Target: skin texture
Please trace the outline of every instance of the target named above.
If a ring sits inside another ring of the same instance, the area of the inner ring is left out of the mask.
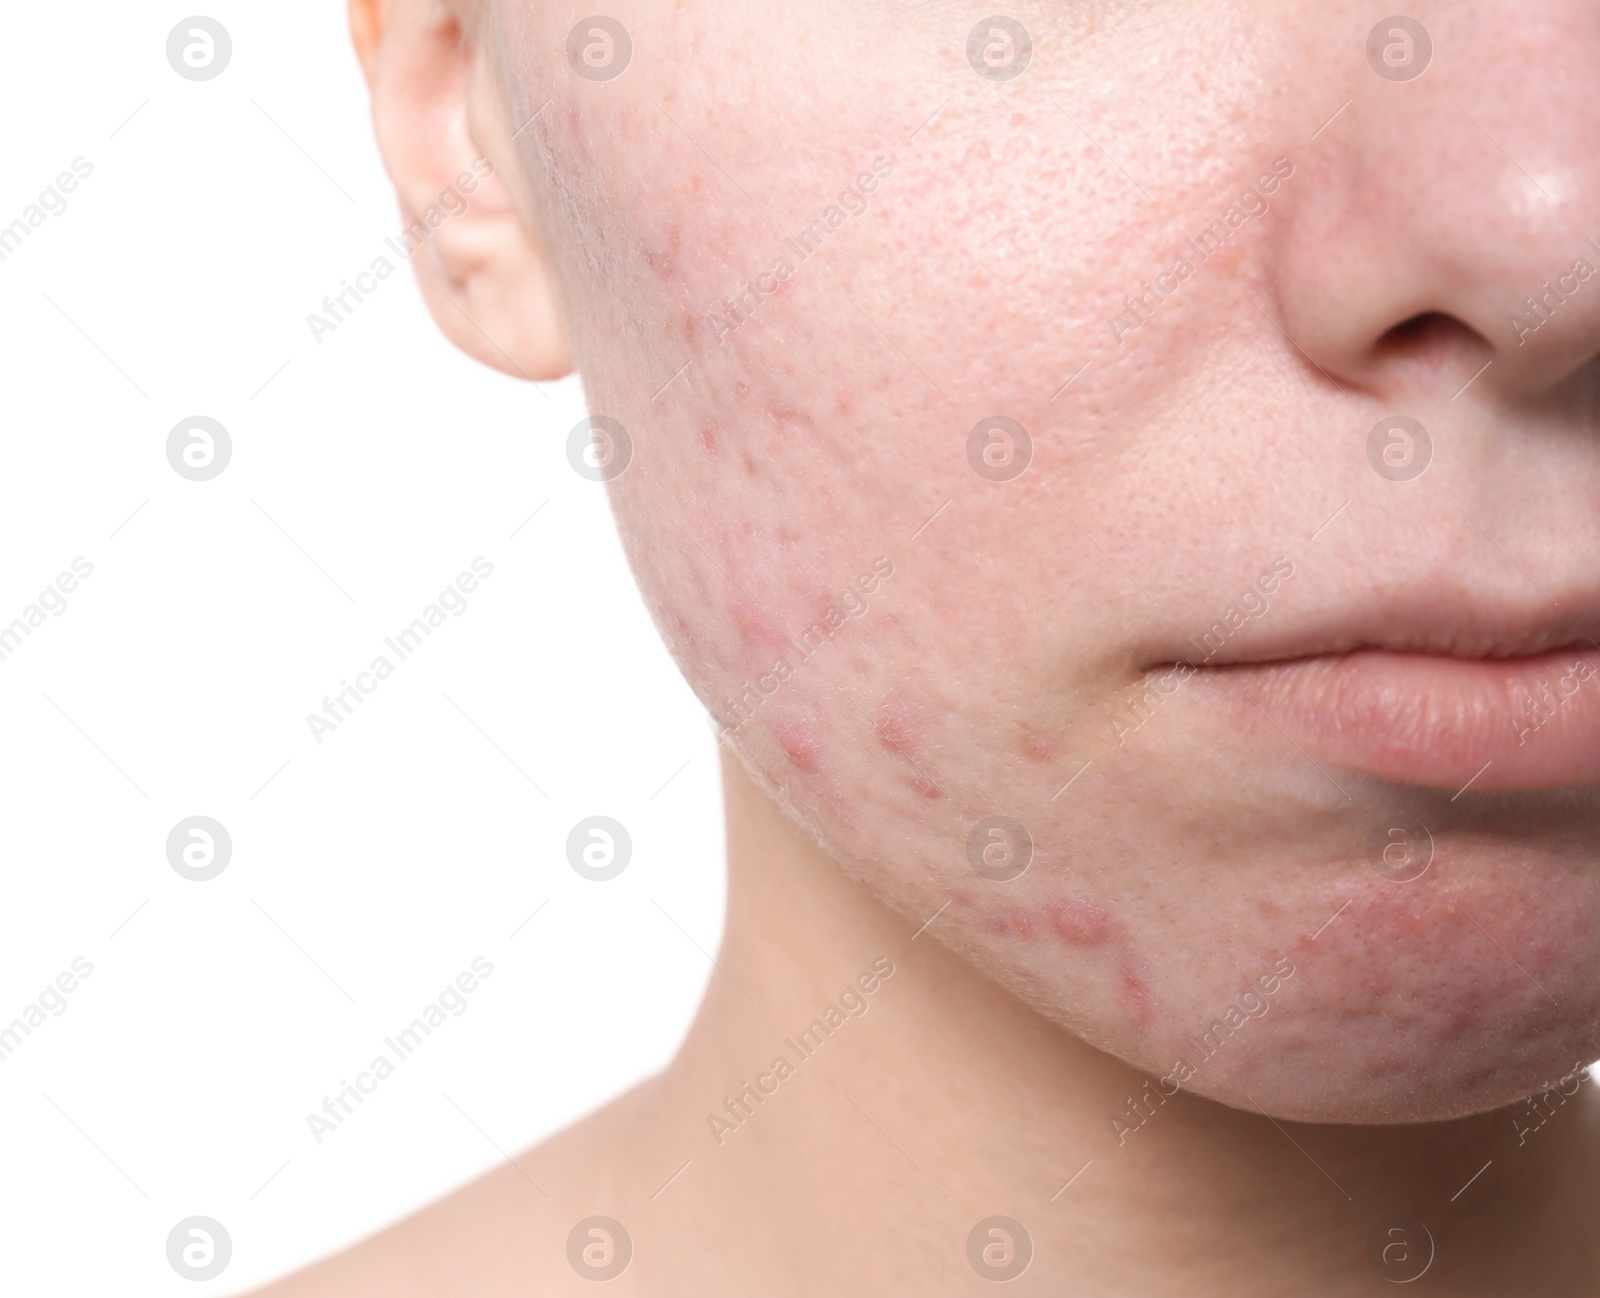
[[[966,65],[962,11],[888,4],[839,6],[781,21],[748,6],[619,7],[641,53],[618,81],[589,86],[543,56],[562,34],[539,6],[511,11],[530,26],[500,52],[518,122],[548,105],[519,139],[519,163],[543,219],[592,408],[634,429],[635,458],[612,491],[644,595],[694,688],[724,724],[741,719],[729,702],[781,658],[795,671],[731,736],[746,765],[846,868],[919,923],[949,901],[935,932],[1063,1026],[1146,1071],[1165,1071],[1236,996],[1287,956],[1305,975],[1261,1032],[1194,1078],[1199,1093],[1301,1119],[1388,1122],[1452,1116],[1509,1101],[1592,1054],[1600,987],[1592,797],[1545,816],[1549,799],[1456,802],[1373,779],[1331,779],[1259,719],[1242,725],[1200,690],[1180,691],[1132,735],[1114,724],[1150,669],[1170,663],[1266,572],[1292,572],[1240,636],[1370,609],[1375,582],[1390,606],[1465,597],[1512,620],[1592,597],[1597,529],[1600,471],[1586,403],[1600,292],[1565,303],[1526,353],[1504,318],[1529,290],[1577,256],[1600,180],[1569,124],[1600,116],[1600,90],[1561,75],[1529,106],[1486,6],[1432,14],[1443,56],[1415,83],[1383,81],[1363,58],[1364,10],[1282,4],[1271,23],[1230,5],[1028,6],[1040,65],[999,86]],[[1280,179],[1262,207],[1129,333],[1123,297],[1172,267],[1191,239],[1265,173]],[[1397,886],[1366,868],[1368,836],[1395,807],[1430,820],[1440,857],[1424,880]],[[1386,482],[1366,462],[1365,433],[1395,409],[1433,425],[1439,462],[1417,483]],[[1006,885],[974,875],[965,850],[974,824],[995,814],[1021,821],[1035,844],[1029,873]],[[992,483],[968,465],[967,430],[998,413],[1030,429],[1035,455],[1022,477]],[[894,567],[871,606],[803,664],[788,645],[876,558]],[[866,206],[802,262],[787,241],[878,158],[893,168]],[[1580,6],[1555,6],[1513,43],[1600,49],[1600,24]],[[787,255],[794,269],[731,330],[722,299]],[[1490,358],[1499,362],[1455,404],[1450,397]],[[763,130],[737,129],[754,100]],[[786,95],[770,80],[781,47]]]
[[[1525,308],[1597,240],[1600,17],[1587,3],[1415,5],[1435,52],[1416,80],[1379,76],[1365,50],[1382,10],[1348,3],[1019,3],[1033,61],[1012,81],[978,75],[965,46],[985,8],[937,3],[612,3],[634,52],[615,80],[579,77],[564,54],[574,11],[520,0],[445,5],[360,0],[352,10],[386,158],[409,216],[478,152],[496,165],[478,209],[440,229],[423,288],[448,334],[487,363],[534,378],[578,366],[594,413],[621,422],[630,448],[610,495],[644,597],[691,685],[725,729],[732,891],[724,965],[762,1004],[755,1012],[716,983],[683,1055],[662,1078],[521,1160],[550,1203],[508,1169],[280,1293],[512,1291],[527,1280],[578,1288],[561,1252],[570,1221],[594,1211],[631,1221],[639,1260],[617,1284],[631,1292],[971,1292],[965,1232],[993,1212],[1029,1219],[1038,1253],[1023,1292],[1374,1292],[1366,1234],[1387,1213],[1429,1218],[1438,1292],[1579,1292],[1591,1279],[1593,1125],[1584,1088],[1559,1106],[1565,1136],[1526,1140],[1523,1102],[1600,1054],[1598,798],[1561,753],[1475,784],[1373,763],[1293,722],[1337,656],[1361,649],[1494,676],[1493,661],[1555,650],[1600,663],[1600,467],[1594,412],[1600,281]],[[875,956],[898,965],[856,1036],[723,1147],[704,1131],[706,1109]],[[1444,669],[1410,717],[1428,752],[1485,724]],[[1425,474],[1398,478],[1370,454],[1373,426],[1398,413],[1430,432]],[[970,430],[997,415],[1022,426],[1032,447],[1018,476],[974,467]],[[1424,825],[1430,848],[1416,878],[1383,857],[1394,827]],[[668,1197],[650,1198],[696,1139],[707,1168]],[[1584,745],[1575,710],[1529,731],[1533,743]],[[471,1235],[494,1255],[468,1285],[456,1265]],[[1086,1198],[1049,1197],[1089,1162],[1101,1180]],[[1487,1159],[1496,1168],[1463,1203],[1449,1196]],[[1349,707],[1381,729],[1395,709]]]

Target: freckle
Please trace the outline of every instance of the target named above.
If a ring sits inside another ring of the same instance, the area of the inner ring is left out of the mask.
[[[820,770],[820,752],[814,733],[806,722],[792,722],[779,726],[775,735],[780,748],[795,766],[808,773],[815,774]]]

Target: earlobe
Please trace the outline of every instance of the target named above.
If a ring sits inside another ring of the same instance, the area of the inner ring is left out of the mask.
[[[531,215],[519,211],[506,182],[516,161],[514,142],[483,56],[452,7],[439,0],[349,0],[350,33],[372,93],[374,122],[380,150],[396,189],[405,229],[399,238],[435,321],[451,341],[475,359],[509,374],[533,380],[558,379],[573,368],[559,317],[555,284]]]

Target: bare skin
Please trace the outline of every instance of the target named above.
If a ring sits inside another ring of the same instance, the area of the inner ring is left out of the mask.
[[[682,1053],[659,1078],[433,1208],[269,1293],[588,1293],[626,1232],[633,1251],[614,1288],[640,1294],[966,1294],[1021,1268],[1015,1292],[1136,1295],[1372,1294],[1411,1279],[1435,1293],[1573,1295],[1600,1289],[1594,1232],[1600,1130],[1581,1064],[1600,1056],[1600,693],[1600,285],[1599,87],[1600,19],[1589,0],[1418,0],[1406,19],[1348,0],[1016,1],[1012,18],[952,0],[616,0],[596,18],[530,0],[351,0],[384,163],[430,254],[411,261],[438,324],[461,349],[515,377],[582,375],[591,412],[628,434],[607,490],[644,599],[688,682],[724,733],[731,899],[718,972]]]
[[[566,1260],[566,1236],[579,1219],[602,1214],[623,1223],[633,1241],[633,1260],[609,1291],[645,1295],[957,1294],[984,1291],[965,1257],[967,1234],[979,1219],[1004,1214],[1024,1223],[1036,1255],[1013,1292],[1124,1295],[1380,1294],[1392,1291],[1367,1262],[1367,1235],[1380,1219],[1397,1214],[1422,1220],[1438,1249],[1425,1292],[1455,1295],[1592,1293],[1597,1258],[1591,1224],[1600,1208],[1600,1115],[1587,1082],[1536,1129],[1526,1106],[1438,1124],[1373,1128],[1282,1124],[1179,1092],[1120,1145],[1109,1121],[1150,1080],[1060,1031],[876,900],[828,859],[730,757],[724,761],[730,877],[727,935],[704,1004],[681,1052],[665,1072],[552,1139],[349,1251],[260,1292],[259,1298],[315,1298],[368,1293],[400,1298],[594,1292]],[[862,971],[886,954],[894,964],[859,1021],[849,1020],[719,1144],[706,1122],[741,1081],[753,1077]]]

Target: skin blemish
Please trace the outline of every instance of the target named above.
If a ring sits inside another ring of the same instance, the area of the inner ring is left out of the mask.
[[[775,738],[780,749],[795,767],[809,774],[815,774],[821,770],[820,752],[814,732],[810,725],[804,722],[780,723],[775,732]]]
[[[886,703],[878,710],[874,723],[874,728],[879,741],[883,746],[900,755],[909,755],[919,736],[920,730],[914,713],[902,700],[895,698]]]
[[[702,446],[708,454],[714,455],[718,452],[719,443],[716,433],[709,425],[702,425],[699,431],[699,439]]]
[[[1025,759],[1034,762],[1050,762],[1058,756],[1058,749],[1054,736],[1023,723],[1018,745],[1019,751]]]
[[[1156,1003],[1148,988],[1135,971],[1136,963],[1129,949],[1125,930],[1106,906],[1085,897],[1070,897],[1050,903],[1046,908],[1046,917],[1052,931],[1071,946],[1095,948],[1106,958],[1120,980],[1123,1000],[1141,1026],[1149,1023]]]
[[[1102,944],[1121,937],[1120,930],[1106,907],[1087,899],[1070,898],[1050,903],[1046,909],[1047,919],[1052,930],[1063,940],[1073,945]]]
[[[782,630],[764,611],[741,598],[734,606],[734,617],[738,632],[745,644],[763,645],[769,648],[777,648],[786,644]]]

